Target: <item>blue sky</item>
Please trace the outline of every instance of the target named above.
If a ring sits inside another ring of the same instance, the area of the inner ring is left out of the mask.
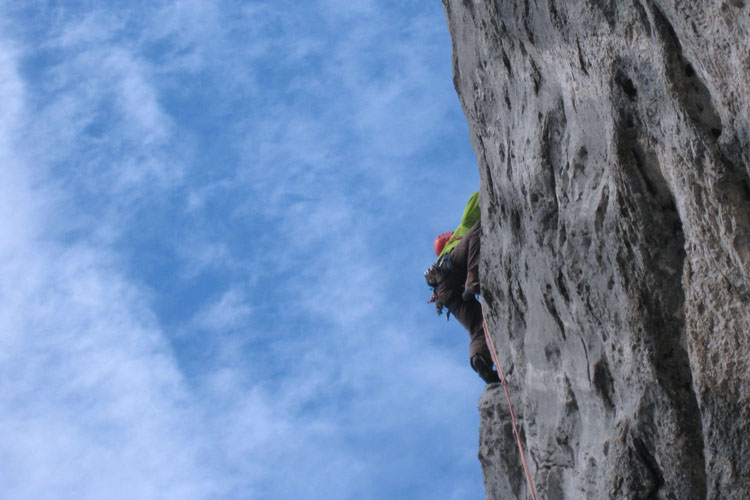
[[[457,322],[436,317],[422,274],[433,260],[432,241],[437,233],[456,227],[468,195],[478,188],[478,175],[465,121],[452,85],[449,36],[440,2],[345,0],[215,2],[192,0],[90,2],[29,0],[0,2],[0,281],[0,483],[8,499],[291,499],[460,499],[484,497],[477,453],[477,400],[484,386],[468,365],[468,337]]]

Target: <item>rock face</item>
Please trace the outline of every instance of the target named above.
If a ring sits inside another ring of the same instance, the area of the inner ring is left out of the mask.
[[[468,120],[480,170],[483,237],[481,280],[491,329],[503,366],[515,365],[511,385],[538,499],[750,499],[750,1],[734,0],[443,0],[454,45],[454,82]],[[488,499],[528,498],[502,390],[490,387],[479,404],[482,417],[480,452]]]

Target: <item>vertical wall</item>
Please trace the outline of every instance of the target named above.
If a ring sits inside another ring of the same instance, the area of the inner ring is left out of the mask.
[[[513,378],[539,498],[750,498],[750,376],[750,82],[750,6],[743,0],[709,2],[668,0],[443,0],[454,44],[454,81],[466,115],[479,162],[483,219],[482,291],[491,311],[490,322],[502,364],[515,366]],[[523,492],[498,486],[513,469],[488,456],[484,445],[482,461],[489,498],[525,498]],[[497,420],[483,419],[483,444],[503,435]],[[483,406],[492,405],[492,395],[485,395]]]

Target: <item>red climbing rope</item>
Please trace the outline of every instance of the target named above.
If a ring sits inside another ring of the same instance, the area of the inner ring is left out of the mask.
[[[503,385],[509,407],[514,432],[521,457],[523,466],[530,491],[533,500],[536,500],[536,495],[532,479],[529,470],[525,455],[524,449],[517,426],[516,419],[513,407],[511,403],[508,386],[501,367],[498,360],[494,343],[488,329],[484,308],[484,303],[481,302],[483,321],[483,327],[485,338],[495,365]]]

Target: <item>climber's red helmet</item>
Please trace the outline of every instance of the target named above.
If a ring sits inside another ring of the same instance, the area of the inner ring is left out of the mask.
[[[439,234],[434,241],[434,250],[437,256],[439,256],[443,250],[446,244],[450,239],[452,235],[452,231]]]

